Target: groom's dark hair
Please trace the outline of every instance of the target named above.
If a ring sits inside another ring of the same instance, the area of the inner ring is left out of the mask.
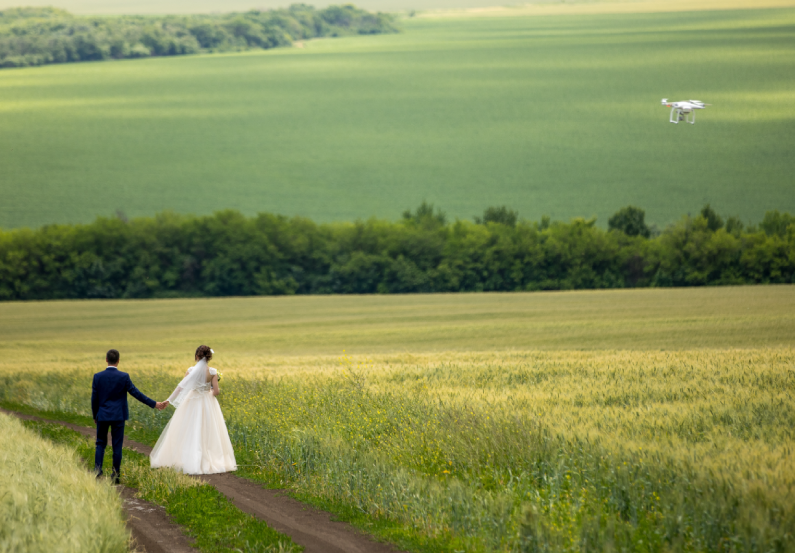
[[[119,350],[111,349],[106,353],[106,362],[110,365],[114,365],[118,363],[120,358]]]

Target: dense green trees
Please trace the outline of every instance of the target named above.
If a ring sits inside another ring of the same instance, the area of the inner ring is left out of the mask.
[[[649,238],[651,234],[651,229],[645,224],[645,211],[639,208],[632,206],[628,206],[621,209],[609,218],[607,227],[611,230],[618,230],[630,236],[641,236],[645,238]]]
[[[122,218],[102,218],[88,225],[53,225],[34,230],[0,231],[0,299],[113,298],[287,294],[449,292],[713,285],[753,283],[795,283],[795,217],[769,211],[759,229],[717,228],[709,216],[684,217],[654,238],[645,238],[641,233],[599,229],[593,220],[575,219],[568,223],[515,221],[509,209],[489,208],[479,224],[466,221],[448,222],[442,212],[425,203],[396,222],[375,220],[320,225],[306,219],[263,214],[250,219],[232,210],[205,217],[181,216],[169,213],[127,221]]]
[[[192,54],[202,51],[218,51],[276,47],[290,44],[295,40],[317,37],[396,32],[392,17],[386,14],[373,14],[350,5],[334,6],[319,10],[303,4],[296,4],[287,9],[216,15],[167,16],[76,17],[56,8],[14,8],[0,11],[0,67],[15,67],[81,61]]]
[[[491,222],[504,224],[512,227],[518,222],[518,212],[514,210],[511,210],[504,206],[499,207],[490,207],[485,210],[483,217],[475,217],[475,222],[479,224],[485,224]]]

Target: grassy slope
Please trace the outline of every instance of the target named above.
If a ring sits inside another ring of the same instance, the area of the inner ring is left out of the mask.
[[[616,208],[631,203],[646,207],[650,221],[663,224],[709,201],[722,212],[758,220],[767,208],[795,211],[795,197],[791,193],[795,58],[795,9],[646,14],[407,20],[402,35],[312,41],[303,49],[8,70],[0,72],[0,226],[10,227],[92,219],[122,209],[130,216],[166,209],[204,214],[224,207],[305,215],[322,220],[377,216],[391,218],[425,198],[441,205],[453,216],[470,217],[489,205],[508,203],[527,218],[599,215],[602,225]],[[673,99],[695,97],[715,104],[699,116],[698,125],[671,125],[658,101],[664,96]]]

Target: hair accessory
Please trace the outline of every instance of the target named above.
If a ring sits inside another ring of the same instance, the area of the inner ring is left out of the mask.
[[[214,354],[214,350],[212,349],[210,349],[210,351],[213,355]]]

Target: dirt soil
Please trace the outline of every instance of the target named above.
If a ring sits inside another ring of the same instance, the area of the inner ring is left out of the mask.
[[[266,522],[270,527],[292,538],[294,542],[304,547],[306,553],[395,553],[400,552],[394,546],[376,541],[349,524],[332,520],[331,514],[300,502],[277,490],[265,489],[256,483],[236,476],[230,473],[199,476],[228,498],[240,509]],[[163,508],[135,498],[132,490],[126,489],[122,493],[129,526],[140,548],[148,553],[193,551],[179,526],[169,522]],[[91,438],[96,436],[95,429],[60,421],[54,421],[1,409],[2,412],[27,420],[33,420],[60,424]],[[125,438],[123,446],[145,455],[150,455],[152,447]],[[182,542],[177,541],[174,532],[181,536]]]
[[[191,546],[192,540],[185,535],[181,526],[173,523],[163,507],[135,497],[135,490],[121,486],[116,486],[123,501],[123,507],[126,517],[127,526],[133,537],[134,550],[143,553],[196,553],[196,549]]]

